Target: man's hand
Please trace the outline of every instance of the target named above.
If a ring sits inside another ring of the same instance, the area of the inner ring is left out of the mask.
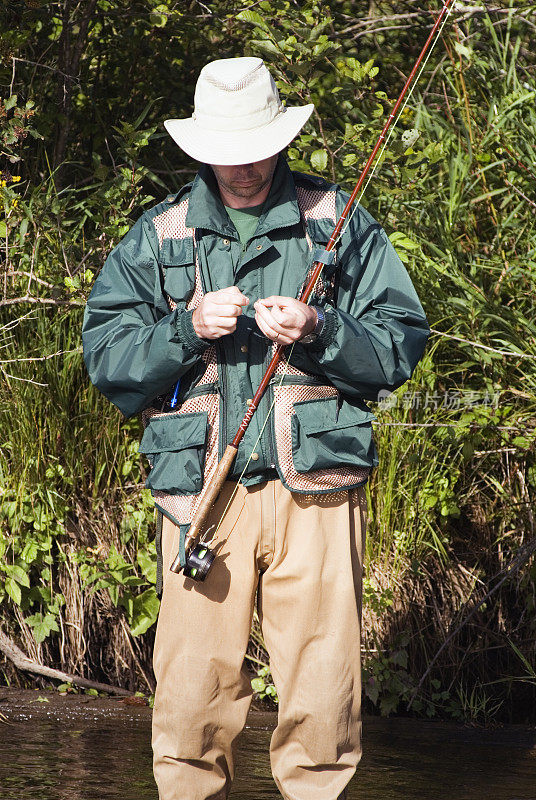
[[[235,285],[215,292],[209,292],[204,295],[199,305],[195,310],[192,316],[192,323],[195,331],[200,338],[212,340],[236,331],[237,318],[242,312],[242,307],[248,305],[249,299],[243,295]]]
[[[256,312],[256,322],[263,333],[271,340],[284,345],[290,344],[313,331],[317,322],[317,314],[314,308],[293,298],[277,296],[272,296],[267,298],[256,301],[254,305]]]

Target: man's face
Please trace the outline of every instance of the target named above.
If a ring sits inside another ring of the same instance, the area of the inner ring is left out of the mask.
[[[220,188],[224,190],[224,194],[228,194],[243,199],[254,198],[270,186],[277,162],[278,154],[257,162],[247,164],[227,166],[223,165],[211,165]]]

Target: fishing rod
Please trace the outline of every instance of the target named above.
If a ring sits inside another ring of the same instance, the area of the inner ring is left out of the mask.
[[[240,443],[282,357],[286,346],[278,344],[255,395],[251,401],[235,436],[226,449],[213,477],[204,492],[181,548],[171,565],[170,570],[177,573],[184,569],[184,575],[203,582],[215,558],[215,553],[205,544],[198,542],[209,514],[233,465]],[[336,243],[354,202],[395,118],[422,62],[453,0],[446,0],[424,45],[383,128],[368,160],[337,222],[325,249],[319,253],[315,252],[317,259],[314,263],[311,277],[298,298],[302,302],[307,303],[314,289],[324,265],[332,261],[329,255]]]

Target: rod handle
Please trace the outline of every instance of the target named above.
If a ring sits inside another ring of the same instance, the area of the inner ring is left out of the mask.
[[[200,503],[194,516],[185,540],[185,548],[187,552],[194,546],[202,531],[203,527],[227,477],[230,471],[237,453],[237,448],[230,443],[226,448],[213,477],[207,486]],[[171,565],[170,570],[174,572],[180,572],[181,567],[179,555],[177,555]]]

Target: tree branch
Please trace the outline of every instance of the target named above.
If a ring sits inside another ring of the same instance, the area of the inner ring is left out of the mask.
[[[12,305],[22,303],[27,303],[44,304],[60,306],[84,306],[85,304],[81,301],[34,297],[28,296],[24,296],[22,297],[12,298],[0,300],[0,307],[3,306]]]
[[[83,688],[90,688],[102,692],[124,696],[132,696],[133,693],[120,687],[117,687],[93,681],[39,664],[28,657],[0,628],[0,651],[14,664],[17,669],[34,673],[38,675],[60,681],[74,684]]]

